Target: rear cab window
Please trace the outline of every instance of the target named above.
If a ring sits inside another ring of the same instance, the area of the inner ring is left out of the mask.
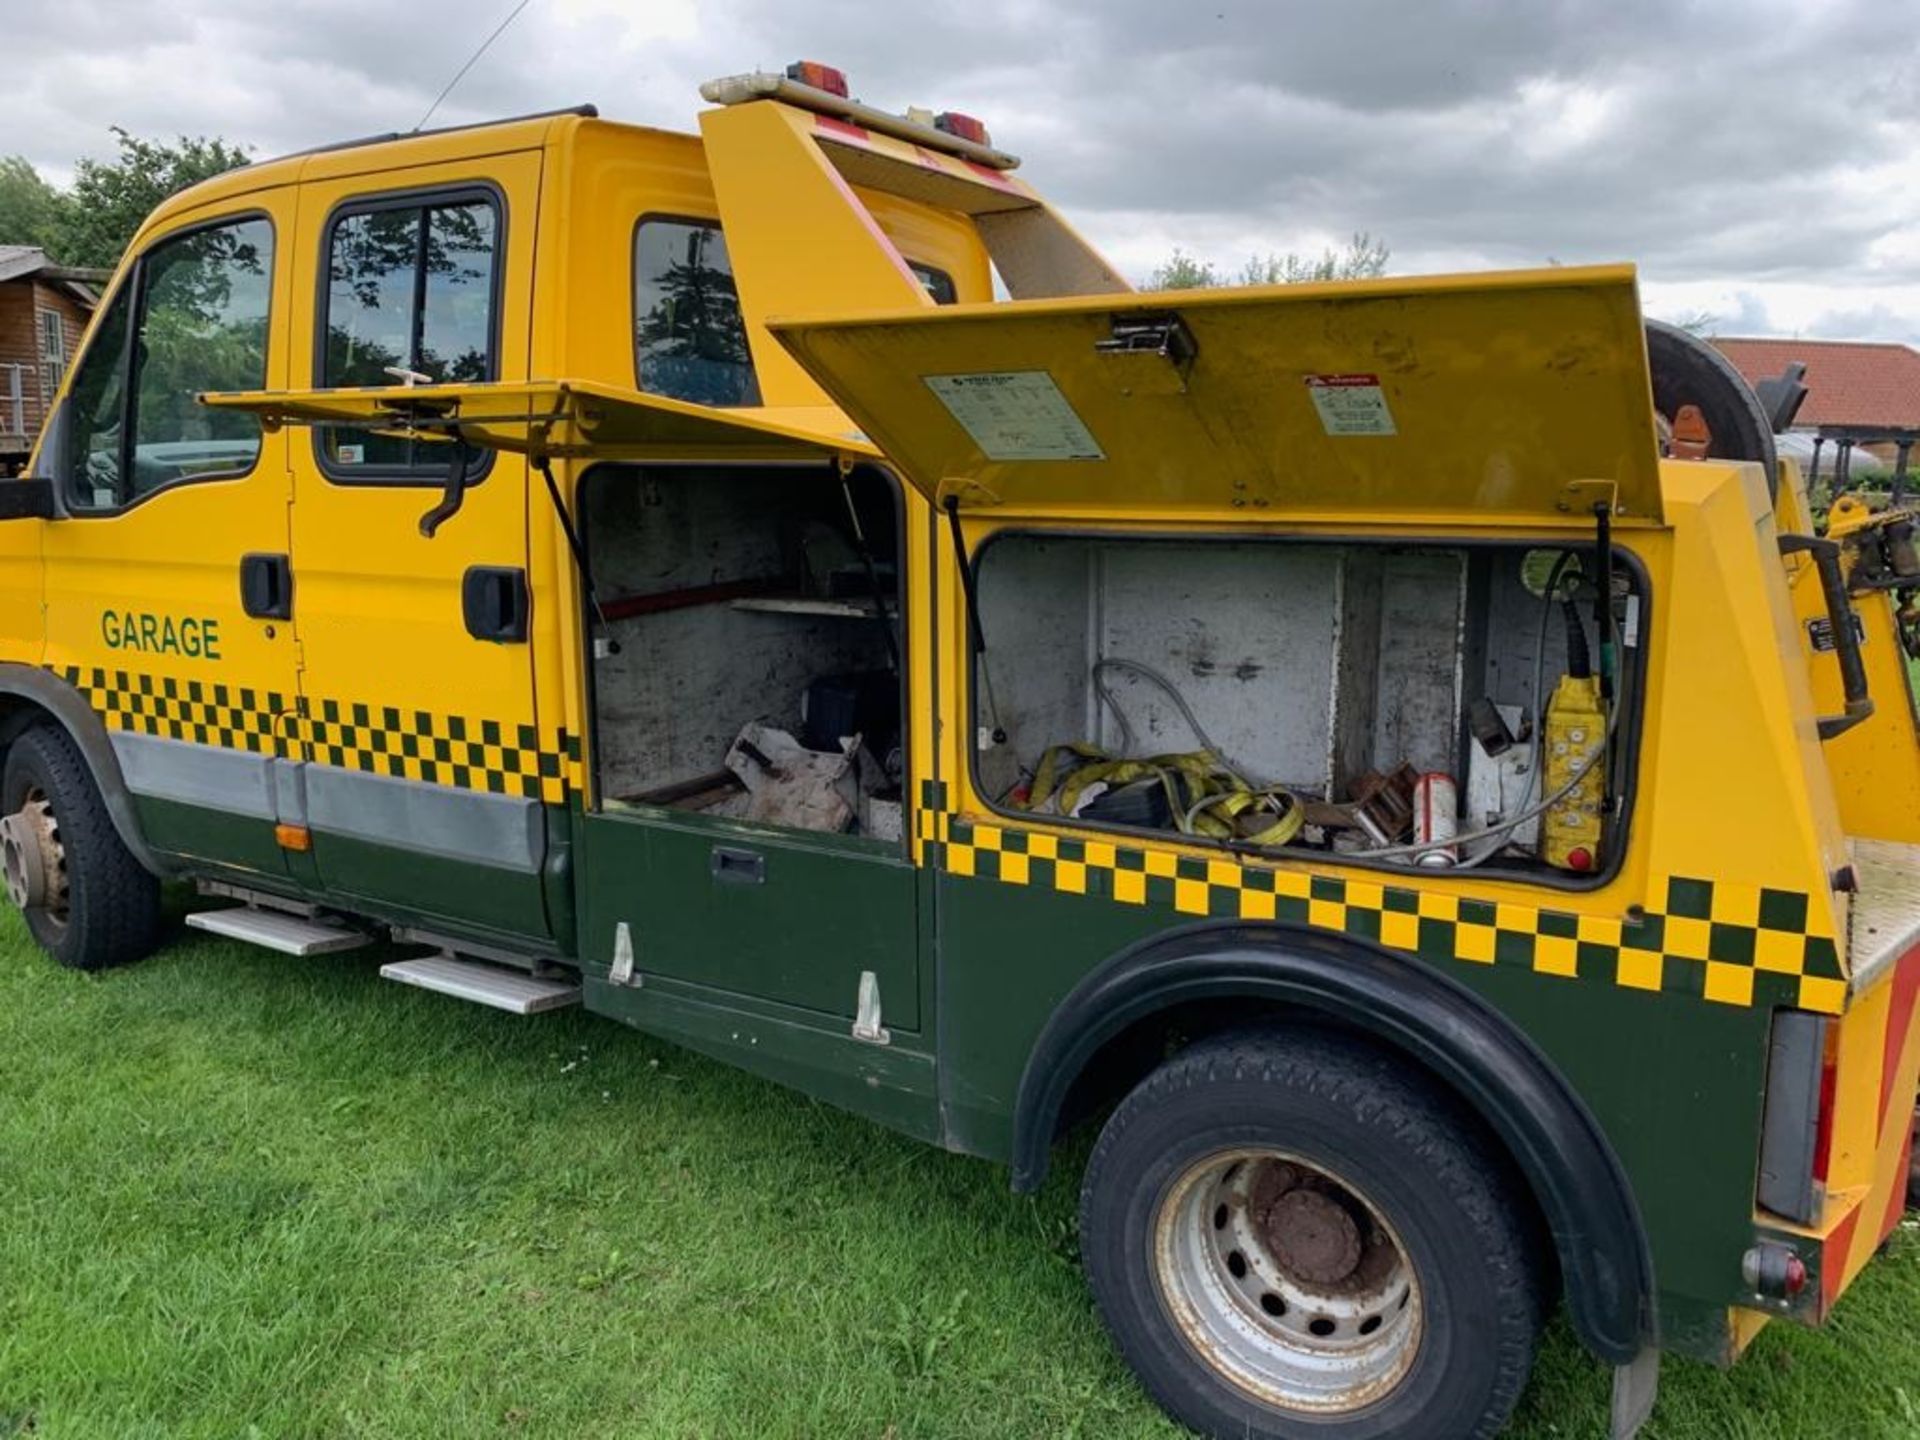
[[[669,217],[644,217],[636,228],[634,246],[634,342],[637,386],[641,391],[720,408],[758,405],[762,401],[723,229],[716,222]]]
[[[754,406],[763,403],[724,231],[717,221],[650,215],[636,225],[633,269],[635,370],[637,387],[644,392],[716,407]],[[957,286],[948,271],[910,259],[907,266],[937,305],[957,303]]]
[[[502,202],[490,188],[423,194],[414,193],[349,202],[336,211],[325,232],[324,292],[316,368],[320,387],[374,387],[418,383],[480,383],[497,379]],[[323,429],[316,434],[323,468],[331,478],[343,481],[436,481],[449,463],[447,446],[403,438]],[[471,463],[476,472],[487,464],[484,454]]]

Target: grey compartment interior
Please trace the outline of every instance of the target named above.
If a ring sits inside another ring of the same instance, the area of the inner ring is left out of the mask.
[[[721,772],[728,748],[747,722],[759,720],[799,734],[806,685],[818,677],[888,668],[888,639],[864,592],[829,598],[808,578],[819,566],[854,555],[839,479],[822,468],[772,467],[650,468],[606,466],[594,472],[584,489],[583,520],[597,590],[612,616],[608,629],[618,649],[594,661],[596,759],[601,793],[617,801],[646,798]],[[893,493],[884,483],[862,475],[856,490],[863,526],[881,564],[893,564],[897,527]],[[885,585],[888,611],[898,614],[891,583]],[[634,605],[658,607],[624,614]]]
[[[977,723],[1004,728],[1008,742],[978,752],[979,780],[989,795],[1004,796],[1053,744],[1085,741],[1111,753],[1140,756],[1198,749],[1203,744],[1162,686],[1136,672],[1106,670],[1101,681],[1114,703],[1104,702],[1092,675],[1097,662],[1116,659],[1150,667],[1177,690],[1221,755],[1249,778],[1322,798],[1345,799],[1356,776],[1407,764],[1461,778],[1473,744],[1464,725],[1467,706],[1482,694],[1531,714],[1543,605],[1521,582],[1521,548],[1341,544],[1282,539],[1238,541],[1089,538],[1015,533],[994,540],[979,558],[979,592],[990,687],[976,687]],[[1546,626],[1545,690],[1566,667],[1565,622],[1556,614]]]

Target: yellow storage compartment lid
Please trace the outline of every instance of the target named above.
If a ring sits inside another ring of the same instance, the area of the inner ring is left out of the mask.
[[[1193,511],[1537,525],[1590,517],[1595,500],[1610,498],[1623,522],[1661,522],[1658,451],[1640,305],[1629,265],[972,305],[845,319],[775,321],[772,327],[796,358],[916,485],[939,503],[1117,514]]]

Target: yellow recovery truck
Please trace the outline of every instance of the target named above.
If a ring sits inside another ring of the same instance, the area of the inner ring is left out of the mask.
[[[1552,1305],[1615,1376],[1615,1433],[1631,1434],[1652,1404],[1661,1350],[1730,1364],[1769,1320],[1822,1321],[1902,1214],[1920,1043],[1920,750],[1892,600],[1915,576],[1910,523],[1846,505],[1823,540],[1752,396],[1682,335],[1645,325],[1627,266],[1135,295],[965,116],[890,115],[852,100],[834,71],[804,66],[713,83],[697,137],[611,123],[589,109],[352,143],[241,169],[166,201],[122,261],[27,477],[0,488],[0,707],[6,883],[43,946],[81,970],[137,960],[159,943],[159,881],[178,876],[216,900],[189,923],[301,955],[389,939],[411,949],[382,973],[521,1013],[577,1002],[949,1148],[1009,1164],[1017,1189],[1036,1187],[1063,1127],[1105,1116],[1082,1186],[1081,1248],[1097,1305],[1148,1390],[1187,1425],[1216,1436],[1467,1437],[1502,1428]]]

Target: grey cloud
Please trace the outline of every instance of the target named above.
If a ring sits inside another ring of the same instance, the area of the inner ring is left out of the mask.
[[[1634,258],[1651,280],[1739,285],[1920,286],[1920,261],[1867,263],[1877,239],[1919,226],[1920,6],[1913,0],[1511,0],[989,0],[877,6],[866,0],[700,0],[692,34],[629,40],[615,19],[578,17],[555,0],[535,0],[436,117],[448,123],[593,99],[610,115],[685,128],[698,106],[695,85],[708,75],[805,56],[846,67],[862,97],[894,109],[913,102],[976,112],[1095,240],[1123,248],[1139,232],[1272,237],[1261,249],[1364,229],[1388,240],[1403,265],[1430,255],[1500,265]],[[291,0],[269,7],[214,0],[77,0],[8,21],[14,117],[0,143],[53,167],[105,149],[109,122],[147,133],[220,132],[268,154],[412,122],[510,0],[484,10],[447,0]],[[1873,296],[1832,305],[1834,323],[1872,317]],[[1872,322],[1920,332],[1893,307]]]

